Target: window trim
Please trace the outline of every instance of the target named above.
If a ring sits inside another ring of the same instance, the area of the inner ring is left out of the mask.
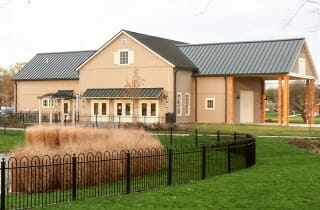
[[[119,49],[119,65],[129,65],[129,57],[130,55],[129,50],[125,49],[121,49],[120,51]],[[125,52],[127,53],[127,61],[126,59],[127,63],[121,63],[121,53],[122,53]]]
[[[41,107],[44,108],[53,108],[54,107],[53,100],[49,98],[45,98],[41,99]],[[44,106],[44,101],[48,101],[47,102],[48,105]]]
[[[215,110],[215,106],[216,102],[215,97],[211,97],[209,98],[205,98],[205,109],[208,110]],[[213,107],[212,108],[208,107],[208,101],[212,101],[211,100],[213,101],[213,105],[212,103]]]
[[[185,108],[184,106],[185,110],[184,109],[185,112],[185,116],[190,116],[190,106],[191,102],[190,93],[188,92],[186,93],[185,94]],[[187,99],[187,95],[188,97],[188,102]]]
[[[139,112],[138,116],[141,117],[158,117],[159,115],[159,102],[155,100],[142,100],[140,101],[139,102],[139,107],[138,105]],[[155,116],[152,116],[151,113],[151,104],[155,104],[155,110],[156,108]],[[144,104],[145,102],[147,110],[146,111],[146,115],[142,115],[142,104]]]
[[[182,94],[181,92],[177,92],[176,97],[177,97],[176,100],[176,115],[178,116],[182,116]],[[178,103],[179,100],[179,105]],[[179,109],[179,113],[178,111]]]

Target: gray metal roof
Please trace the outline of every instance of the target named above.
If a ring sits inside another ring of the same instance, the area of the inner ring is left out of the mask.
[[[197,75],[229,75],[252,74],[272,74],[289,73],[305,41],[303,37],[296,39],[274,40],[264,41],[242,42],[222,43],[206,44],[184,45],[180,45],[178,46],[183,53],[188,56],[191,61],[198,66],[199,70]]]
[[[181,44],[187,44],[183,42],[182,42],[158,37],[139,33],[134,32],[125,30],[122,30],[127,33],[136,39],[150,49],[172,64],[177,68],[196,70],[198,69],[196,65],[182,52],[179,49],[176,45]]]
[[[36,55],[15,75],[14,80],[44,80],[65,79],[80,79],[77,70],[76,72],[77,67],[87,60],[95,51],[74,51],[72,52],[67,52],[45,53],[41,53]]]
[[[158,98],[162,95],[163,88],[139,88],[135,89],[125,88],[110,88],[108,89],[87,89],[82,96],[82,97],[87,98]]]
[[[58,98],[69,99],[74,98],[74,91],[72,90],[59,90],[55,93],[48,93],[44,95],[40,96],[40,98],[47,98],[45,97]]]

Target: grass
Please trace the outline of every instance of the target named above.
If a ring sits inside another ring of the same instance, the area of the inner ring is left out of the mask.
[[[257,164],[252,168],[190,184],[179,185],[155,190],[151,190],[143,193],[134,193],[129,195],[87,199],[70,204],[46,207],[45,209],[107,209],[319,209],[320,201],[318,196],[320,192],[320,184],[319,163],[320,157],[305,150],[296,148],[287,144],[282,138],[259,138],[257,144]]]
[[[8,152],[18,146],[25,145],[24,134],[22,131],[17,131],[7,130],[6,133],[2,130],[0,130],[0,153]]]
[[[278,112],[266,112],[266,120],[268,120],[270,122],[278,122]],[[289,123],[304,123],[302,118],[301,115],[298,115],[294,116],[289,116]],[[319,117],[315,117],[314,120],[315,120],[315,124],[320,124],[320,119]]]

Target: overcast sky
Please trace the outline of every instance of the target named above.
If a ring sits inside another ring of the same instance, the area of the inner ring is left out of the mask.
[[[306,4],[290,23],[290,19],[301,5],[303,0],[0,0],[0,66],[7,67],[11,64],[22,61],[29,61],[36,53],[47,52],[85,50],[93,50],[100,47],[122,29],[134,31],[191,43],[206,43],[251,40],[260,40],[299,37],[306,37],[311,52],[318,71],[320,71],[320,15],[315,15],[314,11],[318,5]]]

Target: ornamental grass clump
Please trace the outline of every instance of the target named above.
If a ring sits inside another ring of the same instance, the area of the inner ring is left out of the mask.
[[[127,159],[128,152],[130,155],[130,171],[132,176],[139,176],[155,172],[163,168],[164,163],[163,158],[163,148],[159,140],[142,130],[126,129],[106,129],[75,127],[51,126],[35,126],[27,129],[25,134],[26,138],[26,146],[13,151],[11,155],[13,157],[10,161],[11,167],[19,167],[19,169],[13,169],[11,173],[12,177],[12,192],[45,192],[57,189],[71,189],[71,169],[72,155],[75,154],[77,158],[77,187],[83,187],[123,180],[126,177]]]

